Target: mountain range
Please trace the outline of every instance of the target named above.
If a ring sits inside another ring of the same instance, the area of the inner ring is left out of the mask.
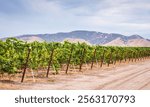
[[[76,31],[68,32],[62,32],[51,34],[42,34],[26,35],[16,36],[15,38],[25,41],[30,42],[34,41],[38,41],[43,42],[41,41],[51,42],[53,41],[58,42],[62,42],[66,40],[72,42],[86,42],[88,44],[104,45],[107,46],[139,46],[150,47],[150,40],[144,38],[139,35],[135,35],[127,36],[119,34],[113,33],[105,33],[93,31],[77,30]],[[2,38],[2,40],[5,40],[7,38]]]

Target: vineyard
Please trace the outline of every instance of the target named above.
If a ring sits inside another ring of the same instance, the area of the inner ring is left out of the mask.
[[[37,42],[37,41],[30,43],[25,42],[18,40],[14,38],[10,38],[5,41],[0,41],[0,73],[1,77],[0,78],[3,79],[3,76],[6,75],[11,77],[12,75],[14,76],[18,74],[20,74],[20,81],[23,82],[26,76],[26,73],[30,71],[31,72],[33,73],[33,78],[36,71],[37,74],[40,70],[42,70],[44,75],[43,76],[47,78],[51,75],[55,75],[61,73],[59,72],[63,72],[65,74],[69,74],[67,73],[72,72],[75,70],[79,72],[83,72],[86,66],[86,69],[93,69],[95,66],[99,68],[103,67],[104,65],[108,67],[111,65],[115,65],[116,63],[120,63],[128,61],[129,62],[134,62],[146,59],[146,58],[150,57],[150,47],[111,47],[100,46],[96,45],[90,46],[84,43],[70,43],[66,41],[67,42],[61,43],[53,42],[49,43],[45,42]]]

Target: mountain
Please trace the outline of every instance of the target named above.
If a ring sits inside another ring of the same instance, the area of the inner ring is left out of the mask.
[[[119,37],[117,38],[116,39],[109,42],[103,45],[106,46],[126,46],[127,42],[128,41],[121,40],[123,39]]]
[[[65,40],[72,41],[74,41],[73,40],[77,42],[78,41],[82,41],[91,44],[104,45],[109,46],[107,45],[120,46],[149,46],[150,48],[150,40],[146,39],[145,39],[139,35],[135,35],[127,36],[119,34],[113,33],[105,33],[93,31],[77,30],[76,31],[68,32],[61,32],[53,34],[42,34],[26,35],[18,36],[14,37],[25,41],[31,42],[34,41],[38,41],[42,42],[43,41],[50,42],[54,41],[57,42],[61,42]],[[7,38],[2,38],[2,40],[4,40]]]
[[[83,39],[75,39],[71,38],[67,38],[65,39],[61,42],[69,41],[67,42],[75,43],[79,43],[77,42],[82,43],[86,43],[88,45],[92,45],[92,44],[88,42]]]
[[[149,41],[145,39],[137,39],[139,38],[134,39],[130,39],[127,41],[126,42],[121,39],[122,38],[118,38],[108,43],[104,44],[104,46],[130,46],[143,47],[150,47],[150,41]]]
[[[45,41],[41,38],[37,36],[24,36],[22,37],[18,37],[18,39],[22,39],[21,40],[30,42],[37,41],[41,42]]]

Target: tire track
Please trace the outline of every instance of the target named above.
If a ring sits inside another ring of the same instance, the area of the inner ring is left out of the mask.
[[[141,90],[145,88],[143,87],[147,87],[150,83],[150,81],[148,82],[139,88],[137,89]]]
[[[122,81],[122,80],[124,81],[118,84],[116,85],[120,85],[132,79],[133,78],[134,78],[149,71],[150,70],[145,70],[143,71],[139,70],[139,71],[129,74],[123,77],[121,77],[112,81],[106,83],[101,85],[97,88],[95,89],[101,89],[106,88],[104,87],[111,85],[109,84],[114,84],[119,81],[121,80]],[[140,71],[141,71],[141,72],[140,73]]]
[[[85,78],[85,79],[79,79],[78,77],[77,79],[67,82],[64,83],[68,85],[58,87],[58,89],[66,89],[67,86],[69,86],[72,87],[72,85],[73,85],[74,81],[77,81],[75,83],[77,82],[80,83],[85,81],[86,82],[86,81],[89,81],[89,76],[91,78],[92,77],[92,78],[98,78],[100,76],[101,77],[101,75],[95,75],[93,76],[93,75],[85,75],[86,77],[88,77],[88,78]],[[119,72],[117,73],[116,71],[116,74],[118,75],[118,73],[122,73],[122,76],[125,73],[126,74],[125,78],[132,74],[132,75],[140,72],[139,71],[136,71],[137,72],[131,73],[130,71],[133,71],[130,69],[127,75],[126,72]],[[117,81],[123,78],[121,77],[113,81]],[[112,81],[106,83],[107,84],[107,83],[112,83]],[[63,85],[64,81],[62,82]],[[111,73],[112,75],[113,73]],[[107,78],[109,78],[108,76]],[[101,80],[101,78],[99,80]],[[93,80],[92,82],[94,82]],[[94,77],[94,76],[96,76]],[[141,70],[140,70],[141,71]],[[108,75],[108,74],[107,75]],[[109,75],[110,75],[110,74]],[[67,84],[68,83],[68,84]],[[76,84],[75,84],[76,85]],[[108,85],[109,85],[109,84]]]
[[[150,70],[147,70],[138,74],[133,75],[135,76],[132,75],[128,78],[122,78],[125,80],[120,80],[123,82],[117,81],[119,82],[121,83],[116,84],[115,88],[117,86],[123,85],[122,84],[127,82],[133,79],[134,79],[139,76],[149,71]],[[114,82],[113,84],[115,84]]]
[[[143,74],[148,71],[142,71],[141,70],[133,73],[130,73],[130,72],[124,77],[126,79],[127,77],[129,77],[129,76],[134,76],[134,75],[137,75],[137,76]],[[70,81],[70,82],[68,82],[69,84],[67,84],[68,85],[62,86],[57,89],[73,89],[71,87],[72,87],[78,84],[74,84],[74,81],[73,82]],[[86,81],[88,81],[89,80],[89,78],[88,79],[86,78],[86,80],[84,79],[84,81],[82,79],[81,80],[76,80],[76,82],[75,83],[78,82],[78,83],[81,83],[82,82],[83,83],[83,82],[86,83]],[[112,81],[108,82],[102,85],[102,86],[104,85],[104,86],[107,84],[109,86],[112,83]],[[117,82],[118,80],[122,79],[122,77],[120,77],[120,78],[113,80],[113,81]],[[93,84],[94,87],[96,87],[96,85]],[[95,80],[94,81],[92,81],[94,83]],[[89,77],[88,75],[87,77]],[[122,72],[125,73],[125,72]],[[130,77],[133,78],[133,77]],[[92,85],[89,85],[92,86]],[[137,74],[139,74],[137,75]],[[141,72],[140,71],[141,71]],[[91,77],[91,76],[90,77]],[[92,76],[93,77],[93,76]],[[108,77],[109,78],[109,77]],[[100,80],[100,79],[99,79]],[[122,83],[121,83],[122,84]],[[97,88],[96,89],[97,89]]]
[[[90,75],[90,76],[97,76],[97,75],[99,76],[102,77],[106,75],[107,76],[107,75],[115,75],[116,74],[119,75],[125,73],[126,71],[128,72],[134,70],[135,68],[134,68],[135,65],[132,65],[130,67],[126,68],[126,66],[129,66],[129,65],[124,66],[124,68],[120,67],[117,66],[117,67],[114,67],[112,70],[110,67],[109,70],[107,70],[107,68],[106,69],[101,69],[102,71],[101,73],[98,73],[99,71],[94,72],[94,74],[91,74],[91,72],[88,72],[87,74],[83,74],[88,76]],[[118,72],[123,70],[124,72]],[[141,69],[141,66],[139,68]],[[109,71],[108,73],[107,71]],[[141,64],[140,64],[141,65]],[[103,74],[103,75],[102,74]]]

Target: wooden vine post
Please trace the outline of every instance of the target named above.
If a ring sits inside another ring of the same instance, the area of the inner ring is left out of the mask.
[[[102,67],[104,60],[105,54],[105,50],[104,50],[101,60],[100,68],[101,67]]]
[[[125,52],[124,57],[126,63],[127,60],[127,52]]]
[[[139,52],[138,61],[142,60],[141,59],[141,51]]]
[[[132,61],[133,63],[134,56],[134,52],[132,52]]]
[[[71,60],[73,49],[73,44],[70,51],[70,53],[69,58],[67,64],[66,72],[65,72],[67,75],[69,66]]]
[[[111,50],[108,62],[108,68],[110,64],[110,61],[112,61],[112,52],[113,54],[112,50]]]
[[[130,52],[128,53],[129,57],[128,56],[128,61],[129,63],[131,59]]]
[[[118,55],[118,51],[116,51],[116,52],[114,63],[115,66],[117,59]]]
[[[121,54],[121,55],[123,58],[124,54],[123,51]],[[121,63],[123,59],[121,58],[120,59],[120,63]]]
[[[137,54],[135,54],[135,63],[137,60]]]
[[[93,55],[91,66],[91,70],[93,68],[94,58],[95,60],[96,54],[96,50],[95,48]]]
[[[85,47],[83,50],[83,53],[81,57],[80,64],[79,71],[81,71],[84,59],[86,49],[85,51]]]
[[[47,72],[46,77],[48,78],[49,73],[51,64],[52,64],[53,57],[54,51],[54,50],[53,48],[52,51],[51,51],[49,59]]]
[[[141,50],[139,53],[139,62],[141,59]]]
[[[31,50],[31,46],[30,48],[29,46],[28,51],[25,64],[24,67],[23,73],[21,81],[22,83],[24,80],[25,75],[28,64],[30,54]]]

